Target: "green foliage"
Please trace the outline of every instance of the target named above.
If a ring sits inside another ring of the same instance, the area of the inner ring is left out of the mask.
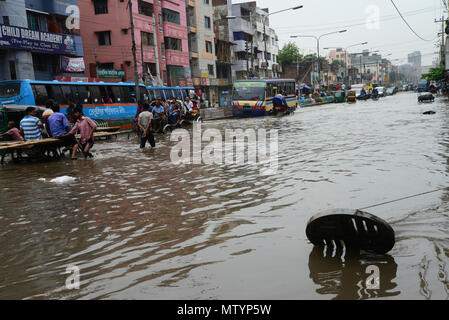
[[[439,81],[445,79],[445,68],[443,67],[439,67],[435,68],[431,68],[428,73],[422,75],[422,78],[428,81]]]
[[[296,60],[302,61],[303,57],[300,52],[298,47],[295,43],[291,42],[287,43],[289,44],[285,44],[279,52],[279,61],[282,65],[295,63],[298,61]]]

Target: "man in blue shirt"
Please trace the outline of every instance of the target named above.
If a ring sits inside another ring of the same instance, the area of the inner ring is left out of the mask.
[[[57,103],[52,106],[53,113],[54,112],[48,119],[48,121],[52,135],[53,138],[59,138],[59,136],[63,135],[69,132],[71,128],[68,120],[64,114],[60,113],[60,107]]]
[[[37,112],[35,107],[28,107],[26,110],[26,116],[21,120],[20,125],[20,129],[23,135],[24,135],[25,141],[36,140],[42,140],[42,135],[40,129],[43,128],[43,125],[37,116]]]
[[[60,112],[60,108],[59,104],[55,103],[51,107],[54,113],[48,118],[48,122],[52,136],[53,138],[57,138],[63,141],[65,147],[72,147],[77,143],[73,135],[65,135],[72,129],[66,116]]]
[[[163,118],[165,115],[165,109],[160,99],[157,99],[156,102],[156,104],[153,109],[154,118],[156,119]]]

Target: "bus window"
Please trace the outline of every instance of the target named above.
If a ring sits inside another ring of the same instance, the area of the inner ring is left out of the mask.
[[[153,89],[147,89],[149,96],[149,101],[152,101],[156,99],[156,97],[155,93]]]
[[[46,89],[45,85],[39,85],[35,84],[37,85],[32,85],[32,89],[34,94],[35,102],[36,105],[41,106],[45,105],[48,99],[47,89]]]
[[[266,91],[266,95],[267,97],[271,97],[275,96],[273,94],[273,84],[271,83],[267,83]]]
[[[148,101],[148,96],[149,98],[147,90],[144,86],[140,86],[139,88],[140,100],[142,102]]]
[[[163,92],[161,89],[156,89],[154,90],[155,94],[155,98],[158,99],[164,99]]]
[[[90,85],[89,87],[90,95],[90,102],[93,104],[100,104],[101,102],[101,95],[100,91],[99,86]]]
[[[121,95],[122,99],[121,102],[128,103],[133,102],[131,98],[130,91],[130,90],[128,86],[120,86]]]
[[[105,86],[103,87],[107,90],[106,91],[108,97],[107,100],[104,100],[108,103],[112,103],[116,102],[116,97],[114,96],[112,86]],[[117,97],[120,98],[120,96]]]
[[[46,85],[48,96],[49,99],[52,99],[58,103],[58,104],[63,105],[67,103],[67,101],[65,100],[61,90],[61,85],[53,84],[49,84],[51,85]]]
[[[110,87],[113,98],[113,101],[117,103],[123,102],[124,99],[123,99],[120,88],[119,86],[112,86]],[[111,94],[110,95],[111,97]]]
[[[60,86],[63,98],[65,102],[64,104],[68,102],[70,100],[76,102],[77,102],[75,98],[74,100],[74,95],[72,92],[72,86],[70,85],[62,85]]]
[[[90,93],[87,86],[81,85],[73,86],[72,90],[73,89],[76,89],[75,100],[76,103],[81,104],[88,104],[91,102],[90,99]]]
[[[164,99],[169,99],[173,98],[172,90],[170,89],[165,89],[163,90],[166,98]]]
[[[98,87],[100,91],[100,95],[101,99],[100,98],[100,103],[107,103],[109,102],[108,97],[106,86],[98,86]]]
[[[181,95],[181,99],[184,101],[186,99],[187,95],[187,91],[183,89],[184,90],[180,90]]]
[[[278,93],[278,87],[274,85],[273,84],[272,91],[272,95],[273,97],[277,95]]]
[[[20,92],[20,83],[10,83],[6,84],[1,84],[0,87],[0,98],[9,98],[19,96]]]

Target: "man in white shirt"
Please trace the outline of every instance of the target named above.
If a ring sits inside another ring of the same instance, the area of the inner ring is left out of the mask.
[[[153,118],[153,114],[149,111],[149,105],[150,104],[146,103],[143,106],[143,111],[139,114],[138,121],[138,127],[140,128],[141,132],[141,137],[140,148],[144,150],[147,140],[150,144],[154,149],[155,145],[155,141],[154,136],[151,129],[151,123]]]
[[[191,112],[193,109],[193,105],[194,107],[192,100],[191,102],[190,97],[187,96],[186,98],[185,105],[184,103],[186,110],[187,108],[186,113],[187,113]]]

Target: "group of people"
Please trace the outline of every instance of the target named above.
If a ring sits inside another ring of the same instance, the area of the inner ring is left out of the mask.
[[[76,160],[76,154],[79,147],[86,158],[93,157],[90,150],[94,144],[94,132],[97,126],[94,121],[83,115],[83,109],[82,105],[69,104],[69,111],[67,116],[60,112],[60,105],[51,99],[47,101],[45,110],[39,119],[36,107],[28,107],[25,112],[25,117],[21,120],[18,129],[16,123],[11,120],[8,124],[8,129],[5,133],[0,134],[0,138],[8,134],[13,140],[20,141],[28,141],[39,140],[49,137],[61,140],[68,150],[71,150],[71,159]],[[75,134],[79,133],[81,137],[80,141],[75,139]]]
[[[134,121],[137,131],[140,136],[140,148],[144,149],[147,141],[154,149],[155,145],[154,132],[162,132],[164,127],[167,123],[171,125],[175,125],[180,121],[183,116],[194,112],[198,112],[198,102],[187,96],[184,102],[176,99],[163,100],[165,99],[156,99],[151,102],[140,103],[138,107]],[[203,101],[200,104],[200,109]]]

